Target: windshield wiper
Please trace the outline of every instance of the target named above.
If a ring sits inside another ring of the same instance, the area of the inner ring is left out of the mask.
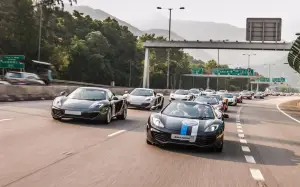
[[[212,119],[214,118],[212,117],[204,117],[206,116],[198,118],[201,120]]]

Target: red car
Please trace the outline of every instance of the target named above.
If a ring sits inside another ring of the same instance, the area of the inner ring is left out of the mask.
[[[233,93],[233,97],[234,95],[237,99],[237,103],[242,103],[243,102],[243,98],[242,98],[241,94],[237,93]]]

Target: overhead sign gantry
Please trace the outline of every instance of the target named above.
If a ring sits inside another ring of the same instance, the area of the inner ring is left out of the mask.
[[[251,24],[247,24],[247,30],[250,30],[247,38],[248,42],[230,41],[215,41],[211,40],[207,41],[156,41],[158,40],[147,41],[143,43],[145,50],[144,72],[143,77],[143,88],[149,88],[149,48],[182,48],[189,49],[216,49],[239,50],[257,50],[280,51],[289,51],[292,45],[291,43],[281,42],[277,39],[281,39],[281,18],[248,18],[247,21],[250,22],[251,20]],[[275,30],[275,32],[271,32],[270,30]],[[275,28],[274,26],[274,19],[275,21]],[[272,29],[268,27],[272,27]],[[261,37],[260,39],[257,37]]]

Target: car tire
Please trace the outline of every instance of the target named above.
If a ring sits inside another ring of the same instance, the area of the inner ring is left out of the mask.
[[[111,121],[111,117],[112,119],[111,114],[111,109],[109,106],[108,111],[106,115],[106,119],[104,121],[105,124],[109,124]]]
[[[162,109],[164,105],[164,99],[163,97],[160,107],[159,105],[159,109]]]
[[[125,120],[127,117],[127,106],[124,106],[124,108],[122,114],[117,116],[117,119],[121,120]]]
[[[149,145],[154,145],[147,139],[146,138],[146,143]]]
[[[222,145],[218,145],[214,146],[214,150],[215,152],[220,153],[223,151],[223,147],[224,141],[222,137],[221,144]]]

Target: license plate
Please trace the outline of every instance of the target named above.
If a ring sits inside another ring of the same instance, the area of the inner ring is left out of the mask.
[[[171,137],[171,139],[173,139],[185,141],[190,141],[191,137],[191,136],[184,135],[172,134]]]
[[[81,115],[81,112],[79,111],[71,111],[67,110],[66,109],[65,114],[72,115]]]

